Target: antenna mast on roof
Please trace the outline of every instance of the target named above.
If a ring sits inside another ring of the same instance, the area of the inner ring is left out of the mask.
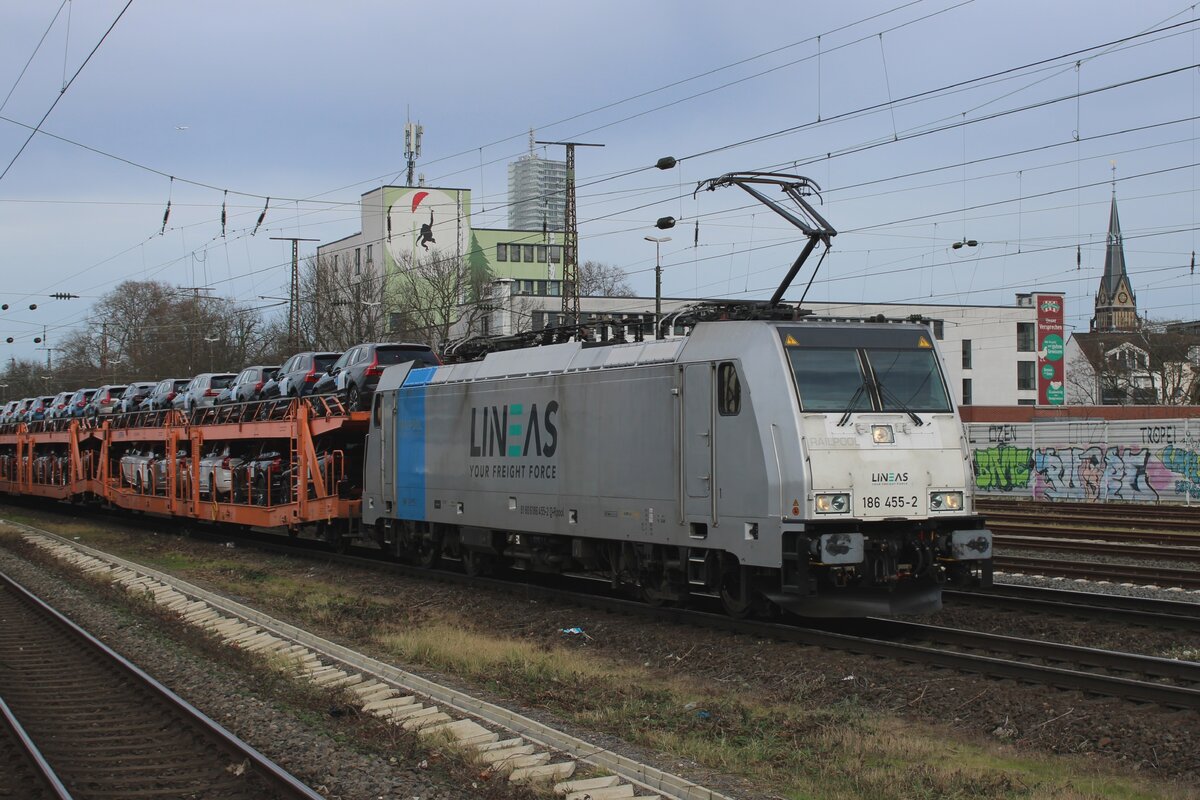
[[[406,186],[413,186],[414,175],[416,160],[421,154],[421,143],[423,132],[423,126],[419,123],[411,123],[406,112],[406,124],[404,130],[405,159],[407,163]]]

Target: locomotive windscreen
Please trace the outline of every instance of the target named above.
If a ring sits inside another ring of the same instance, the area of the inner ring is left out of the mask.
[[[886,411],[903,412],[947,412],[951,410],[949,396],[928,335],[910,329],[857,331],[852,334],[845,329],[781,329],[780,334],[793,370],[802,410],[821,412]]]

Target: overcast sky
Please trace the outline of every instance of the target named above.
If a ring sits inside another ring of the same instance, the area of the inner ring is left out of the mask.
[[[531,126],[539,138],[604,143],[578,152],[580,256],[623,266],[640,294],[653,294],[653,221],[668,213],[682,220],[663,249],[665,295],[768,297],[804,243],[796,231],[735,188],[690,196],[697,181],[732,171],[778,169],[810,176],[826,190],[822,211],[839,233],[808,297],[818,300],[1012,305],[1016,291],[1065,290],[1069,323],[1085,331],[1102,268],[1114,162],[1129,270],[1141,312],[1155,319],[1198,319],[1195,278],[1197,37],[1196,10],[1183,2],[1058,2],[927,0],[838,4],[766,2],[441,3],[134,0],[47,117],[38,133],[0,181],[0,297],[0,346],[5,357],[40,357],[32,340],[47,325],[51,346],[71,327],[88,323],[90,302],[127,278],[155,278],[249,301],[286,292],[289,246],[269,236],[299,236],[331,241],[358,231],[358,196],[383,182],[402,183],[405,115],[425,125],[424,152],[417,169],[430,185],[471,189],[477,227],[505,227],[506,163],[526,151]],[[0,170],[9,162],[126,5],[124,0],[9,0],[0,10]],[[664,154],[683,159],[668,173],[649,168]],[[263,229],[249,235],[268,195],[271,199]],[[167,230],[159,234],[168,197],[173,205]],[[61,290],[83,295],[77,300],[48,299]],[[561,159],[561,147],[538,152]],[[963,238],[980,245],[952,249]]]

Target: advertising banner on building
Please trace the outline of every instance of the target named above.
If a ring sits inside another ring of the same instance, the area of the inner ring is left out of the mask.
[[[1060,294],[1035,294],[1037,314],[1036,330],[1038,377],[1038,405],[1063,405],[1065,397],[1064,338],[1064,296]]]

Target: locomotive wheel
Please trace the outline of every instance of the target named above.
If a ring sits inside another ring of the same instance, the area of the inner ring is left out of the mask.
[[[664,572],[660,570],[652,572],[643,572],[640,578],[638,586],[640,599],[649,606],[660,607],[674,604],[677,598],[675,593],[671,589]]]
[[[421,537],[417,558],[419,565],[427,569],[433,569],[438,567],[441,559],[442,537],[441,533],[430,533]]]
[[[653,587],[645,586],[640,586],[640,592],[641,600],[646,604],[653,607],[662,607],[668,605],[668,600],[660,591]]]
[[[492,573],[493,563],[492,557],[475,551],[467,550],[462,550],[461,563],[465,574],[471,577],[478,577]]]
[[[740,565],[726,566],[722,574],[720,596],[723,608],[727,615],[736,619],[744,619],[752,615],[758,608],[757,595],[749,584],[749,570]]]
[[[338,524],[325,521],[320,521],[317,526],[317,534],[318,538],[325,542],[336,552],[340,554],[346,553],[349,549],[350,542],[348,537],[342,535],[342,527]]]

